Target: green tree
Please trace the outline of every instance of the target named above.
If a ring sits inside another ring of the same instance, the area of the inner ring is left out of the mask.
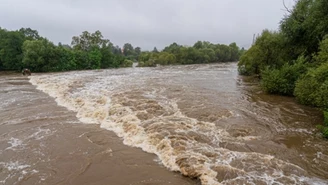
[[[198,41],[192,46],[197,49],[202,49],[203,47],[203,42],[202,41]]]
[[[98,47],[94,47],[88,54],[88,69],[100,69],[101,66],[102,54],[99,48]]]
[[[74,51],[69,48],[65,47],[65,45],[61,45],[57,47],[56,46],[57,54],[59,55],[57,63],[56,71],[62,71],[77,70],[77,65],[74,56]]]
[[[2,69],[9,70],[21,70],[22,66],[22,56],[23,58],[22,51],[22,46],[25,39],[24,35],[20,32],[18,31],[9,31],[2,29],[0,29],[0,66]]]
[[[230,60],[231,58],[231,54],[230,47],[226,45],[221,44],[223,45],[218,45],[216,51],[215,50],[217,57],[218,61],[223,62],[227,62],[232,60]]]
[[[127,44],[124,44],[123,48],[123,52],[124,56],[134,56],[135,54],[135,52],[133,46],[129,43],[125,43]]]
[[[328,109],[328,62],[322,64],[317,68],[310,69],[309,72],[297,81],[294,93],[298,101],[302,103],[303,104],[310,105],[323,108]]]
[[[235,42],[233,43],[232,43],[229,45],[230,49],[230,61],[237,61],[239,58],[239,48]]]
[[[93,49],[95,47],[105,47],[113,45],[107,39],[103,39],[103,37],[100,31],[96,31],[95,33],[89,33],[88,31],[84,31],[80,36],[76,36],[72,37],[72,41],[71,44],[74,49],[78,50],[89,51]]]
[[[328,35],[327,35],[323,38],[325,39],[321,41],[319,48],[319,52],[315,55],[314,56],[314,60],[316,64],[321,64],[327,62],[328,62]]]
[[[133,59],[138,60],[139,57],[141,53],[141,48],[140,47],[137,47],[134,49],[135,51],[134,50],[135,58]]]
[[[177,44],[177,43],[174,42],[174,43],[164,48],[163,51],[166,52],[172,53],[176,55],[181,51],[179,50],[183,47],[182,46]],[[155,47],[153,52],[154,52],[156,47]],[[157,49],[156,50],[157,52]]]
[[[89,60],[88,52],[80,50],[75,50],[73,53],[73,61],[76,63],[77,69],[82,70],[87,69],[89,68],[89,64],[88,60]]]
[[[23,62],[24,66],[25,66],[36,72],[57,71],[59,55],[56,51],[55,45],[46,39],[43,39],[39,40],[26,40],[23,45]]]
[[[205,49],[201,49],[199,50],[201,54],[203,57],[201,58],[202,62],[201,63],[217,62],[217,57],[216,59],[215,51],[213,49],[209,48],[203,48]]]
[[[141,52],[141,48],[140,47],[136,47],[135,50],[136,55],[139,56]]]
[[[292,10],[289,10],[290,14],[284,17],[281,23],[281,31],[287,39],[288,45],[293,46],[289,54],[295,58],[299,55],[303,53],[308,56],[310,56],[314,53],[318,51],[318,47],[320,42],[327,33],[328,35],[328,1],[324,0],[298,0],[296,4]]]
[[[155,53],[159,53],[159,52],[155,46],[152,52]]]
[[[307,60],[304,56],[300,56],[295,63],[291,64],[286,63],[279,69],[274,69],[266,68],[262,73],[261,87],[267,92],[274,94],[278,94],[292,96],[294,92],[296,82],[302,74],[306,73],[307,69],[307,65],[305,64]]]
[[[328,117],[327,111],[328,107],[328,45],[328,39],[326,38],[328,33],[328,1],[324,0],[298,0],[292,10],[287,9],[288,13],[281,22],[279,32],[271,32],[264,30],[262,34],[251,48],[242,55],[238,64],[239,73],[248,75],[259,74],[262,76],[261,85],[267,92],[288,95],[292,95],[293,91],[299,103],[320,107],[325,111],[325,117]],[[324,126],[319,128],[328,139],[328,124],[326,121]]]
[[[110,47],[104,47],[100,49],[101,54],[102,58],[101,59],[101,63],[100,68],[109,68],[114,67],[117,65],[113,64],[115,59],[114,54],[114,52],[113,54]]]
[[[24,35],[27,40],[34,40],[41,39],[37,30],[33,30],[30,28],[22,28],[18,31],[20,32]]]
[[[294,94],[300,103],[310,105],[325,108],[323,109],[328,109],[328,36],[319,45],[320,50],[314,58],[315,58],[316,65],[313,66],[306,75],[302,76],[297,82]]]
[[[280,68],[285,63],[284,59],[285,55],[284,44],[284,40],[283,35],[277,32],[271,32],[267,30],[264,30],[259,38],[258,37],[254,45],[247,51],[244,54],[240,59],[240,62],[238,63],[240,74],[250,75],[257,74],[261,75],[261,71],[268,67],[271,68]]]
[[[206,41],[198,41],[191,47],[178,45],[176,42],[166,47],[160,52],[156,52],[157,49],[153,49],[156,51],[148,52],[143,52],[139,57],[139,62],[142,62],[137,66],[156,66],[156,64],[166,65],[179,64],[194,64],[203,63],[222,62],[233,61],[239,60],[240,52],[239,47],[234,43],[230,44],[229,46],[221,44],[216,45]]]
[[[112,47],[112,53],[116,55],[122,55],[123,53],[122,54],[122,49],[118,46],[114,46],[116,47]]]

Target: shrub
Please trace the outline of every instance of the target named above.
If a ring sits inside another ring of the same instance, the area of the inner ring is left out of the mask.
[[[328,62],[321,64],[318,68],[314,68],[308,71],[309,72],[297,81],[295,89],[294,94],[299,102],[303,104],[310,105],[327,109],[328,107]]]
[[[250,75],[259,74],[260,65],[258,53],[260,53],[259,49],[256,45],[252,47],[246,52],[242,55],[238,64],[238,70],[240,75],[244,75],[248,76]]]
[[[304,64],[306,60],[303,56],[300,56],[294,64],[285,64],[279,69],[273,69],[267,68],[263,71],[262,72],[262,78],[261,85],[264,90],[269,93],[285,95],[292,96],[295,88],[295,84],[298,78],[305,72],[306,72],[306,65]]]
[[[294,94],[299,102],[303,104],[311,105],[322,108],[326,111],[323,111],[324,117],[324,124],[318,126],[319,129],[322,133],[325,138],[328,138],[328,82],[328,62],[321,64],[318,68],[314,68],[310,70],[307,74],[297,81],[296,86],[294,93]]]
[[[133,65],[133,61],[131,60],[125,59],[121,65],[120,67],[132,67]]]
[[[324,137],[328,139],[328,111],[323,111],[324,117],[324,123],[323,125],[319,125],[318,127],[319,129],[322,133]]]
[[[328,125],[328,110],[324,111],[323,110],[324,116],[324,123],[327,127]]]
[[[314,56],[315,62],[316,64],[320,64],[324,63],[328,61],[328,34],[327,36],[326,34],[325,39],[322,40],[319,47],[319,52]]]
[[[238,64],[239,70],[240,75],[252,75],[257,74],[262,75],[261,72],[267,68],[280,68],[284,63],[283,57],[286,51],[283,49],[284,43],[283,35],[277,32],[267,31],[269,30],[264,30],[260,36],[256,40],[256,41],[252,47],[240,57],[240,60]]]
[[[144,66],[144,62],[139,61],[137,67],[143,67]]]

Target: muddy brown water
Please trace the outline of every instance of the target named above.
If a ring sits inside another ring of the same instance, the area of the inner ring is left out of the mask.
[[[293,98],[265,94],[260,90],[257,79],[238,76],[236,63],[207,65],[173,66],[150,68],[134,68],[57,73],[37,74],[27,77],[11,73],[0,73],[0,184],[120,184],[124,185],[167,184],[177,185],[216,184],[328,184],[328,157],[327,140],[322,139],[315,126],[323,121],[322,114],[319,110],[297,104]]]

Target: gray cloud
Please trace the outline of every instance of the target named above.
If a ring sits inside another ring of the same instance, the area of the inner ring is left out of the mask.
[[[276,30],[284,14],[282,0],[164,0],[48,0],[0,0],[0,26],[10,30],[18,29],[22,27],[30,27],[39,31],[40,35],[44,36],[56,43],[60,42],[69,44],[73,35],[77,35],[86,30],[91,32],[100,30],[106,38],[110,39],[113,43],[121,46],[127,42],[145,49],[151,49],[155,46],[161,48],[174,42],[185,45],[190,45],[199,40],[206,40],[215,43],[221,43],[228,44],[235,41],[239,46],[248,47],[251,43],[253,33],[260,33],[265,28]],[[292,6],[292,0],[285,0],[287,5]]]

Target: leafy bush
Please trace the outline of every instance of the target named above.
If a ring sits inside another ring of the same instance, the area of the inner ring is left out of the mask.
[[[278,32],[272,32],[268,30],[264,30],[260,36],[256,40],[255,44],[247,51],[242,55],[238,64],[239,70],[240,75],[250,75],[257,74],[261,75],[261,72],[265,70],[266,67],[273,68],[279,68],[283,65],[284,61],[282,59],[285,54],[284,48],[283,50],[284,42],[283,35]]]
[[[312,69],[308,71],[309,72],[297,81],[296,86],[294,93],[294,94],[299,102],[303,104],[310,105],[323,108],[328,108],[328,62],[324,63],[317,68]]]
[[[328,35],[326,35],[324,40],[321,41],[319,48],[320,51],[314,56],[314,60],[316,64],[321,64],[327,62],[328,62]]]
[[[259,74],[260,72],[261,65],[260,60],[258,54],[259,52],[260,54],[259,47],[255,46],[253,46],[241,56],[240,61],[238,64],[238,70],[240,75],[250,75]]]
[[[23,28],[18,31],[9,31],[0,27],[0,70],[15,70],[19,71],[24,67],[22,62],[23,56],[22,51],[23,53],[22,48],[24,41],[33,39],[31,38],[33,37],[29,37],[25,34],[27,30],[31,33],[36,37],[39,38],[37,31],[33,30],[32,31],[29,27],[28,29]]]
[[[133,65],[133,61],[131,60],[125,59],[121,65],[120,67],[132,67]]]
[[[156,67],[156,62],[153,60],[149,60],[144,62],[139,61],[138,66],[139,67]]]
[[[42,71],[40,72],[54,71],[58,65],[59,54],[58,53],[55,49],[57,48],[56,47],[53,43],[46,39],[41,39],[39,40],[27,40],[24,42],[22,47],[23,51],[23,62],[22,60],[23,65],[29,68],[33,71]]]
[[[324,121],[324,126],[328,127],[328,110],[327,109],[323,111]]]
[[[155,49],[151,52],[146,51],[141,53],[138,58],[139,63],[138,67],[152,67],[157,65],[155,64],[166,65],[189,64],[211,63],[218,62],[238,61],[241,53],[244,53],[245,49],[244,48],[240,49],[239,48],[236,43],[232,43],[228,45],[220,44],[213,44],[209,42],[203,41],[197,41],[192,47],[179,45],[175,43],[171,44],[171,45],[164,48],[163,51],[159,52]]]
[[[99,49],[99,48],[94,47],[96,48],[93,48],[88,54],[88,69],[100,69],[102,57],[102,55]]]
[[[138,62],[137,68],[138,67],[143,67],[144,66],[144,62]]]
[[[324,126],[320,126],[321,131],[323,132],[324,136],[328,138],[328,41],[328,0],[298,0],[290,11],[285,16],[280,23],[280,31],[274,32],[264,30],[249,50],[242,55],[238,64],[239,73],[243,75],[252,75],[257,74],[262,77],[261,85],[267,92],[285,95],[295,95],[298,101],[303,104],[319,107],[324,110],[325,120]],[[289,62],[296,60],[295,64]]]
[[[328,111],[323,111],[324,117],[324,123],[323,125],[319,125],[318,127],[319,129],[322,133],[325,138],[328,138]]]
[[[274,69],[266,68],[262,73],[262,78],[261,85],[264,90],[269,93],[285,95],[292,96],[295,88],[295,84],[298,78],[305,72],[306,72],[306,65],[304,64],[306,60],[302,55],[295,63],[291,65],[286,63],[279,69]]]

